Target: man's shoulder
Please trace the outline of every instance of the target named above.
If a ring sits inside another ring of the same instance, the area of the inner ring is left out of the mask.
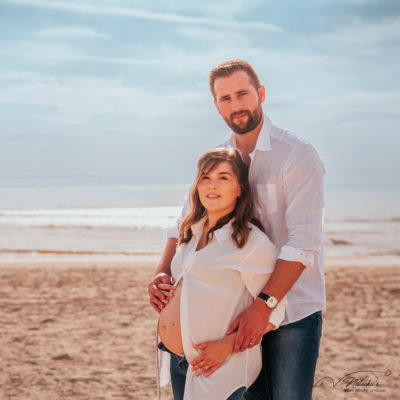
[[[313,146],[306,139],[299,135],[295,134],[288,130],[283,129],[275,126],[271,124],[270,134],[271,142],[271,146],[273,150],[274,146],[278,146],[285,147],[290,149]]]
[[[322,165],[322,162],[316,148],[308,141],[302,137],[289,131],[273,126],[271,129],[271,151],[276,154],[282,162],[283,164],[287,165],[290,161],[303,159],[304,160],[308,160],[314,165]]]

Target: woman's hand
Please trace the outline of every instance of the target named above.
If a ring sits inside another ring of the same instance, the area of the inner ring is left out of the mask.
[[[150,299],[150,303],[157,313],[160,313],[164,307],[168,304],[169,300],[173,295],[175,288],[173,285],[175,282],[171,279],[170,275],[163,273],[158,273],[154,278],[152,282],[148,286],[148,291]]]
[[[215,341],[211,341],[203,343],[193,346],[194,349],[198,350],[202,350],[201,354],[196,357],[191,364],[193,371],[198,371],[195,375],[196,377],[204,374],[205,377],[207,377],[214,373],[224,362],[226,358],[233,350],[234,342],[237,333],[227,336],[220,340]]]

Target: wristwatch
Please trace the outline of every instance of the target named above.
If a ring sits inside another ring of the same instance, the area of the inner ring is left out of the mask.
[[[263,299],[264,302],[268,308],[273,309],[278,305],[278,301],[276,297],[271,295],[266,294],[261,292],[258,296],[259,298]]]

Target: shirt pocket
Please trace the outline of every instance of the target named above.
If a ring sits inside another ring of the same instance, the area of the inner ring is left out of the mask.
[[[258,211],[263,215],[269,215],[277,211],[278,207],[276,191],[276,184],[272,183],[261,183],[256,185],[257,199],[258,207]]]

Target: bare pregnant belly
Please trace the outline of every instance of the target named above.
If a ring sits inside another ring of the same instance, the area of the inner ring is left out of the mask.
[[[159,318],[158,333],[163,344],[172,352],[179,355],[183,355],[183,350],[180,321],[180,303],[182,280],[181,279],[174,293],[174,295],[166,306],[161,312]]]

